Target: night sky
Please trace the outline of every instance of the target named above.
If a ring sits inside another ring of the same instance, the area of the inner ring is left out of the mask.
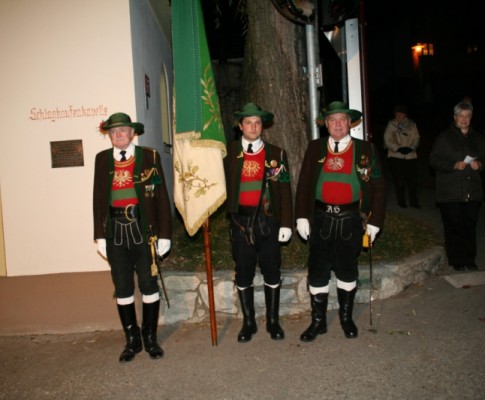
[[[405,102],[420,118],[450,116],[454,105],[465,95],[471,96],[476,107],[483,107],[484,79],[482,75],[484,70],[485,33],[481,1],[463,0],[459,2],[429,1],[410,0],[401,2],[385,1],[365,1],[366,35],[368,50],[368,66],[372,100],[374,107],[379,107],[375,114],[385,113],[386,104],[400,102]],[[420,66],[420,77],[412,67],[411,47],[418,42],[434,43],[434,56],[425,58]],[[479,52],[467,54],[467,45],[477,44]]]

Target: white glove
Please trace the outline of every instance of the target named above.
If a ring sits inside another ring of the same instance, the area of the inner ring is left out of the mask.
[[[367,224],[366,231],[366,235],[368,235],[370,239],[370,243],[373,243],[376,237],[376,236],[380,230],[381,229],[377,227],[369,224]]]
[[[279,232],[279,236],[278,238],[279,242],[285,242],[289,241],[292,235],[292,231],[290,228],[284,227],[280,227]]]
[[[106,245],[106,239],[100,238],[98,239],[96,239],[97,247],[97,251],[102,257],[107,258]]]
[[[171,246],[171,240],[167,239],[158,239],[157,244],[157,252],[160,257],[162,257],[170,250]]]
[[[296,227],[299,234],[304,240],[308,239],[310,235],[310,229],[309,220],[305,218],[298,218],[296,221]]]

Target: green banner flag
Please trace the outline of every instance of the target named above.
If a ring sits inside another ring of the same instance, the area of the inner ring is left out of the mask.
[[[174,0],[172,4],[172,38],[174,73],[174,89],[173,93],[174,107],[174,202],[183,219],[186,230],[190,235],[194,235],[204,222],[226,200],[225,179],[222,159],[226,156],[226,144],[219,104],[206,37],[203,16],[199,0]]]

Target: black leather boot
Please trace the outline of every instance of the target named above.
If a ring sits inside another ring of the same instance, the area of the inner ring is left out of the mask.
[[[251,340],[253,334],[257,333],[257,326],[255,318],[254,301],[254,287],[252,286],[242,290],[238,288],[238,293],[240,301],[242,313],[243,313],[243,325],[239,333],[237,338],[238,342],[247,342]]]
[[[314,295],[310,294],[312,313],[312,320],[310,326],[300,335],[300,340],[304,342],[310,342],[314,340],[317,335],[325,334],[327,331],[326,314],[328,303],[328,293],[321,293]]]
[[[280,340],[284,339],[284,332],[279,323],[279,313],[280,293],[280,289],[281,285],[276,288],[264,285],[265,298],[266,306],[266,330],[270,333],[271,339],[276,340]]]
[[[145,350],[149,355],[151,359],[155,359],[162,358],[164,354],[163,350],[158,343],[157,338],[157,329],[159,316],[160,300],[152,303],[143,303],[143,312],[142,333],[143,343]]]
[[[354,290],[348,291],[337,287],[337,293],[339,305],[339,315],[341,326],[347,339],[357,338],[358,334],[358,330],[355,324],[352,319],[353,308],[354,300],[357,288],[352,289]]]
[[[142,350],[142,346],[140,333],[140,329],[137,324],[135,307],[134,303],[126,305],[117,305],[119,315],[126,339],[126,345],[119,358],[121,363],[132,361],[137,353],[138,353]]]

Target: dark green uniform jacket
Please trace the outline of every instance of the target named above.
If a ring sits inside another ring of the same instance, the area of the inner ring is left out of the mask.
[[[264,142],[265,153],[265,171],[267,186],[272,214],[282,227],[293,229],[294,224],[293,217],[293,207],[291,187],[288,162],[286,152],[277,146]],[[225,166],[227,197],[226,205],[228,213],[237,213],[238,207],[240,180],[244,160],[243,151],[241,140],[231,142],[228,148],[228,153],[225,160]],[[274,171],[280,171],[277,176]]]
[[[140,227],[145,239],[147,239],[150,225],[154,234],[159,238],[170,239],[172,231],[172,221],[170,204],[159,154],[155,149],[135,146],[135,158],[134,177],[136,194],[139,202],[140,218]],[[95,168],[93,198],[94,239],[112,237],[109,221],[109,211],[110,193],[115,170],[113,152],[111,148],[97,154],[95,161]]]
[[[385,179],[381,167],[377,152],[372,144],[355,138],[351,138],[354,144],[354,150],[355,170],[359,177],[362,195],[360,210],[365,216],[368,223],[377,227],[382,228],[385,214],[386,202],[386,198]],[[295,210],[296,218],[303,218],[311,220],[314,212],[316,185],[323,166],[323,162],[327,154],[327,149],[328,137],[314,140],[310,142],[305,155],[300,173],[297,189],[295,204]]]

